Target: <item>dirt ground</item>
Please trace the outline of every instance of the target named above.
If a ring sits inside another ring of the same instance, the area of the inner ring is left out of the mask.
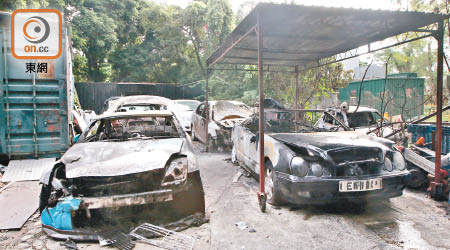
[[[210,221],[198,227],[188,229],[181,232],[195,238],[194,249],[339,249],[450,249],[450,217],[447,203],[432,201],[422,192],[406,190],[403,196],[392,199],[388,202],[369,204],[365,210],[352,205],[330,206],[276,207],[268,206],[266,213],[260,213],[256,195],[258,184],[253,178],[243,175],[234,183],[242,170],[229,162],[229,153],[208,153],[200,152],[199,156],[200,168],[205,192],[206,208]],[[39,217],[36,212],[20,231],[6,231],[0,233],[0,249],[66,249],[60,242],[50,239],[42,232]],[[104,248],[95,243],[77,243],[78,249],[97,249]],[[134,249],[160,249],[139,242]],[[242,230],[236,225],[238,221],[248,227]],[[201,150],[201,146],[196,144],[197,149]]]

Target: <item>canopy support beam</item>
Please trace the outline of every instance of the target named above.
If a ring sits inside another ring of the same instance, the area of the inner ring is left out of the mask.
[[[263,57],[263,38],[261,20],[261,16],[260,11],[258,11],[257,18],[257,27],[258,53],[258,78],[259,100],[259,162],[259,175],[260,189],[258,193],[258,199],[261,211],[265,213],[266,205],[265,182],[265,173],[264,146],[264,109],[264,80]]]
[[[440,174],[441,166],[442,140],[442,109],[443,69],[443,59],[444,55],[443,51],[444,33],[444,25],[442,20],[438,22],[438,30],[435,37],[438,43],[437,58],[437,89],[436,93],[437,111],[436,122],[435,145],[435,173],[434,182],[431,183],[432,187],[431,196],[439,199],[443,194],[443,186],[441,182],[441,172]]]

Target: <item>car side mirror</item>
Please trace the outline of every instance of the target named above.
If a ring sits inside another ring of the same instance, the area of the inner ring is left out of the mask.
[[[255,143],[256,141],[256,136],[255,135],[251,137],[250,140],[251,143]]]

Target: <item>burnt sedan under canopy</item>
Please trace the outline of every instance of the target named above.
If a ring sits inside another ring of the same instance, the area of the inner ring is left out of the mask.
[[[98,231],[107,226],[112,225],[127,233],[140,223],[167,224],[194,215],[204,218],[205,211],[204,194],[196,157],[193,153],[192,143],[170,111],[149,111],[147,112],[131,112],[115,113],[99,116],[81,136],[77,143],[68,150],[52,169],[44,173],[41,178],[42,188],[40,199],[40,208],[44,231],[52,237],[62,239],[69,238],[77,240],[96,240]]]
[[[216,150],[219,148],[224,148],[231,149],[231,131],[234,125],[243,121],[250,116],[253,112],[250,107],[243,103],[238,101],[219,100],[217,101],[209,101],[209,114],[208,135],[205,134],[206,118],[206,113],[205,102],[202,102],[195,111],[192,116],[192,139],[197,139],[206,144],[206,138],[209,137],[209,148]]]
[[[405,180],[409,173],[406,169],[406,164],[401,152],[397,150],[392,141],[362,134],[352,131],[343,123],[338,122],[340,129],[327,130],[316,125],[323,112],[303,112],[298,121],[293,120],[294,115],[287,111],[265,112],[264,156],[266,172],[265,177],[267,198],[271,204],[320,204],[343,201],[365,201],[369,199],[388,199],[401,195],[405,186]],[[238,163],[255,176],[259,176],[258,117],[253,116],[234,127],[232,134],[233,147],[232,152],[232,161]]]

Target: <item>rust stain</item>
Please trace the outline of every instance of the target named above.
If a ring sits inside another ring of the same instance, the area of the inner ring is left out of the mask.
[[[50,124],[48,126],[48,131],[51,132],[55,132],[56,130],[56,125]]]

